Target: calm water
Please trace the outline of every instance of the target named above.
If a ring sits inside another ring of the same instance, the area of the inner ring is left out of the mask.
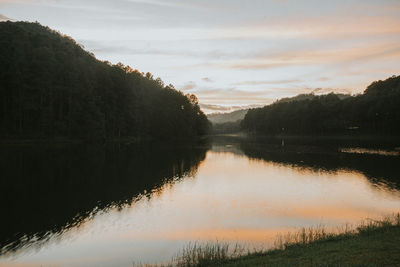
[[[0,266],[132,266],[133,262],[166,262],[190,242],[224,241],[243,244],[249,247],[267,247],[272,244],[277,233],[286,232],[300,227],[321,225],[332,226],[358,222],[367,217],[374,218],[400,211],[400,145],[395,142],[355,142],[351,140],[248,140],[231,137],[219,137],[208,142],[175,146],[75,146],[61,147],[34,146],[1,147],[0,158],[0,200],[3,206],[0,227]]]

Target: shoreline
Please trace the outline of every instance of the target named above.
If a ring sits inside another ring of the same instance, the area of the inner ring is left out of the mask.
[[[400,262],[400,212],[379,220],[366,220],[353,227],[344,226],[337,228],[338,232],[328,232],[324,227],[312,228],[303,228],[296,232],[290,232],[285,235],[277,236],[274,247],[270,249],[244,253],[244,249],[236,246],[232,249],[229,244],[219,243],[214,243],[203,245],[190,245],[183,249],[182,253],[167,264],[145,265],[138,266],[154,266],[163,267],[177,266],[181,267],[216,266],[240,267],[247,266],[398,266]]]
[[[178,142],[199,141],[205,140],[208,136],[194,136],[196,137],[180,138],[165,139],[145,138],[122,138],[106,139],[102,140],[98,139],[89,140],[83,139],[66,139],[62,138],[34,139],[0,139],[0,145],[34,145],[67,145],[90,144],[100,145],[115,144],[129,145],[132,144],[143,144],[155,142],[155,143],[162,142],[167,142],[174,143]]]

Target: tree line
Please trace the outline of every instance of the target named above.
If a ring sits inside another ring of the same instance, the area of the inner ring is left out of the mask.
[[[250,109],[241,123],[241,129],[253,133],[269,135],[292,134],[318,135],[341,134],[363,134],[396,135],[400,135],[400,76],[393,76],[385,80],[375,81],[369,85],[363,93],[355,96],[344,96],[331,93],[331,94],[318,96],[314,95],[308,95],[308,97],[298,97],[291,99],[286,99],[261,108]]]
[[[0,22],[0,138],[52,138],[59,137],[71,139],[109,139],[129,137],[140,138],[174,138],[191,137],[205,134],[211,125],[200,108],[195,95],[185,95],[170,85],[165,85],[160,78],[154,78],[150,72],[145,74],[120,63],[115,65],[105,61],[98,61],[93,54],[86,51],[71,38],[41,25],[39,23],[13,22]]]

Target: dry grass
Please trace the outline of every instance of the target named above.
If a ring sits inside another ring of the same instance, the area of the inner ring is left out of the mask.
[[[350,240],[354,243],[357,238],[370,235],[376,239],[380,239],[379,232],[385,232],[387,240],[387,233],[400,227],[400,213],[389,216],[387,216],[380,220],[366,219],[357,225],[354,226],[349,224],[344,225],[331,230],[323,226],[305,228],[301,228],[300,230],[279,235],[276,237],[273,248],[266,250],[255,251],[251,252],[243,247],[219,242],[203,244],[199,243],[192,243],[185,247],[179,255],[172,259],[170,263],[154,265],[145,265],[141,264],[133,266],[151,267],[149,266],[168,267],[172,266],[183,267],[216,266],[222,265],[237,266],[251,266],[251,264],[264,264],[263,261],[269,257],[273,260],[288,256],[282,255],[288,251],[300,250],[311,247],[309,246],[318,247],[321,243],[324,247],[328,244],[333,244],[341,242],[344,250],[351,253],[351,250],[346,248],[347,244],[342,242],[344,240]],[[250,265],[246,264],[246,260],[250,260]],[[361,247],[366,244],[359,244]]]
[[[366,219],[362,221],[356,226],[349,224],[345,224],[344,226],[340,226],[330,231],[324,226],[311,227],[307,228],[302,228],[298,231],[293,232],[289,232],[285,234],[280,234],[276,237],[273,250],[282,250],[286,249],[291,246],[306,245],[312,243],[324,241],[334,240],[338,238],[349,237],[394,226],[400,226],[400,212],[383,218],[379,220],[370,219]]]

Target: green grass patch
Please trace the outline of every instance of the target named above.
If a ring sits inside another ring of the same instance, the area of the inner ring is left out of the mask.
[[[268,250],[250,252],[241,247],[218,242],[204,245],[194,243],[189,245],[176,257],[170,263],[157,265],[162,266],[194,267],[201,266],[324,266],[400,266],[400,213],[380,220],[365,220],[357,226],[346,225],[337,228],[333,231],[328,231],[326,227],[303,228],[298,231],[277,236],[274,247]]]

